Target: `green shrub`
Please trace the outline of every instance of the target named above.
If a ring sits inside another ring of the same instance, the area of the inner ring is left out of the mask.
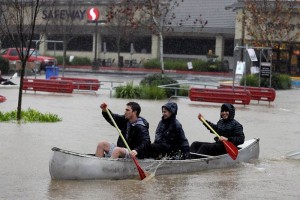
[[[116,88],[116,92],[115,97],[118,98],[137,99],[139,99],[141,94],[141,90],[140,87],[136,86],[133,85],[133,82],[130,82],[125,85],[126,86],[121,86]]]
[[[208,71],[216,72],[228,72],[230,68],[220,61],[217,60],[215,61],[192,60],[193,69],[190,70],[193,71],[210,72]],[[168,59],[164,60],[164,68],[167,70],[188,70],[187,65],[188,60],[184,59]],[[147,61],[144,63],[144,68],[151,69],[160,69],[161,67],[160,61],[156,59],[152,59]]]
[[[249,86],[258,87],[259,85],[259,79],[258,75],[254,74],[250,74],[252,75],[246,75],[246,85]],[[245,76],[243,76],[240,81],[240,85],[244,85],[245,83]]]
[[[208,66],[208,71],[217,72],[218,70],[218,66],[214,64],[212,64]]]
[[[154,74],[149,76],[148,76],[141,80],[140,84],[143,86],[154,86],[165,85],[178,83],[177,81],[165,75],[161,74]],[[166,93],[167,97],[174,95],[174,89],[164,89]],[[180,86],[176,85],[172,87],[178,87]]]
[[[289,75],[283,74],[273,74],[272,76],[271,83],[271,87],[275,89],[290,89],[292,84],[292,81]],[[253,75],[247,75],[246,78],[246,84],[247,86],[251,86],[258,87],[259,85],[259,75],[257,74]],[[265,77],[261,77],[260,82],[261,82],[260,85],[262,87],[270,87],[270,79]],[[244,75],[243,77],[240,81],[240,85],[244,85],[244,77],[245,79]]]
[[[147,61],[144,63],[144,68],[149,69],[160,69],[161,67],[160,61],[156,59],[151,59]]]
[[[61,117],[60,119],[56,114],[47,113],[43,114],[38,111],[34,109],[29,108],[26,112],[26,110],[22,110],[21,113],[22,120],[25,122],[55,122],[62,121]],[[14,111],[3,113],[0,110],[0,121],[10,121],[17,120],[17,112],[16,110]]]
[[[156,86],[134,86],[132,82],[131,82],[129,83],[128,83],[124,86],[117,87],[115,97],[118,98],[137,99],[157,99],[155,100],[161,99],[165,99],[166,97],[166,95],[165,90]]]
[[[187,62],[184,60],[165,60],[165,65],[164,65],[166,70],[187,70]]]
[[[158,100],[165,99],[166,97],[166,91],[163,89],[156,86],[140,86],[141,91],[141,95],[140,98],[143,99],[153,99]]]
[[[189,90],[190,86],[186,85],[181,85],[179,90],[178,91],[177,95],[180,96],[188,96],[189,92]]]
[[[57,61],[58,65],[62,65],[63,63],[63,56],[56,56]],[[68,65],[68,62],[65,63]],[[67,58],[67,60],[68,60],[68,59]]]
[[[193,68],[193,70],[196,71],[209,71],[209,63],[205,61],[201,60],[195,60],[192,62]]]
[[[0,58],[0,69],[3,75],[4,74],[8,74],[9,72],[9,61],[5,59],[4,60],[1,56]]]
[[[86,57],[81,57],[75,56],[71,64],[72,65],[91,65],[92,63],[90,59]]]
[[[289,75],[285,74],[273,74],[271,82],[272,82],[272,87],[275,89],[290,89],[292,84],[292,81]],[[269,83],[269,79],[268,78],[265,82]]]

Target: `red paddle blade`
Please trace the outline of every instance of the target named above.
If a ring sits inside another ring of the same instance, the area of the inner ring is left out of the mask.
[[[145,179],[147,175],[146,174],[142,168],[140,166],[136,158],[137,157],[132,157],[133,160],[136,166],[139,173],[139,175],[141,180]]]
[[[236,160],[236,159],[238,155],[238,151],[237,147],[232,144],[231,142],[224,140],[223,139],[223,143],[227,152],[232,159],[235,160]]]

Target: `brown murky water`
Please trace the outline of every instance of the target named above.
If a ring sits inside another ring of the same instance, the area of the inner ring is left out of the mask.
[[[93,153],[99,140],[106,139],[112,141],[116,141],[118,134],[116,130],[105,122],[101,115],[99,107],[100,103],[107,102],[109,107],[115,112],[123,113],[126,104],[129,100],[110,98],[108,90],[99,90],[98,95],[77,93],[71,94],[53,94],[28,92],[23,94],[23,108],[33,108],[43,112],[49,112],[57,114],[64,119],[60,123],[28,123],[24,124],[10,123],[0,123],[0,200],[25,199],[35,200],[48,199],[85,199],[89,200],[100,199],[228,199],[300,199],[300,160],[290,160],[283,158],[284,154],[294,150],[300,150],[300,132],[299,128],[300,114],[300,91],[296,89],[286,91],[277,91],[277,98],[270,105],[266,102],[252,102],[248,106],[236,105],[236,119],[243,124],[246,138],[260,138],[260,159],[252,163],[243,163],[233,168],[203,171],[198,173],[179,175],[158,176],[147,182],[136,180],[103,181],[99,180],[89,181],[55,181],[51,180],[48,169],[49,160],[54,146],[78,152]],[[179,106],[178,118],[182,124],[190,143],[196,140],[213,141],[213,137],[196,117],[200,111],[206,119],[214,122],[218,121],[220,104],[192,102],[188,99],[176,99]],[[158,101],[138,100],[143,109],[141,113],[150,123],[151,139],[154,140],[154,132],[161,115],[161,107],[167,100]],[[7,101],[0,104],[0,111],[11,111],[17,108],[18,89],[0,89],[0,94],[7,97]],[[141,77],[112,76],[102,75],[96,77],[100,80],[132,81],[138,82]],[[206,77],[199,77],[200,81],[216,83],[217,80]],[[85,76],[92,77],[92,75],[77,75],[73,74],[70,76]]]

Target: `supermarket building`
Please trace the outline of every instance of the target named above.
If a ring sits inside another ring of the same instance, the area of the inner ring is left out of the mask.
[[[97,27],[88,20],[88,10],[92,8],[96,8],[100,11],[98,22],[103,22],[107,21],[106,16],[109,1],[90,1],[74,0],[71,4],[64,0],[60,0],[54,7],[46,6],[41,8],[41,12],[38,17],[35,40],[40,42],[36,42],[41,54],[52,55],[62,55],[62,41],[64,41],[64,37],[68,37],[69,41],[67,47],[67,55],[86,57],[93,59],[103,59],[113,61],[115,65],[118,59],[116,42],[116,27],[112,24],[106,24],[98,23]],[[186,22],[180,27],[173,27],[175,31],[167,32],[164,36],[164,58],[181,58],[189,60],[196,59],[207,59],[208,52],[212,51],[219,59],[228,61],[231,69],[234,67],[235,23],[235,17],[236,13],[231,10],[226,10],[225,7],[236,2],[235,0],[216,0],[212,1],[204,0],[186,0],[174,9],[178,19],[183,19],[188,15],[195,19],[201,14],[201,18],[208,21],[207,25],[203,28],[193,25],[192,20]],[[143,32],[140,31],[127,37],[125,42],[120,51],[125,63],[129,61],[134,60],[138,63],[142,64],[146,60],[159,57],[159,38],[155,35],[149,32]],[[2,48],[11,47],[7,39],[1,42]],[[43,25],[48,21],[46,35],[42,31],[44,30]]]

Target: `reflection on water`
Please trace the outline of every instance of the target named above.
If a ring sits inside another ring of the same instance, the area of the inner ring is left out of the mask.
[[[57,181],[51,180],[48,189],[48,195],[49,199],[96,199],[100,197],[103,199],[157,199],[161,198],[166,199],[182,199],[186,197],[186,192],[188,189],[188,183],[189,177],[187,176],[173,175],[175,176],[164,176],[158,177],[151,179],[146,182],[141,181],[137,180],[128,180],[108,181],[110,180],[103,181],[99,180],[91,181]]]
[[[231,171],[217,171],[216,174],[218,174],[217,178],[218,179],[211,183],[211,187],[214,188],[219,188],[220,192],[216,197],[219,198],[231,199],[235,196],[232,196],[232,192],[230,191],[235,191],[239,189],[239,186],[237,181],[239,180],[239,177],[237,177],[237,174]]]
[[[94,153],[97,143],[101,140],[117,141],[118,132],[102,118],[99,106],[102,102],[107,102],[109,107],[116,113],[123,113],[127,99],[115,99],[109,97],[109,91],[99,90],[98,95],[77,93],[66,95],[28,92],[23,95],[23,108],[31,107],[41,111],[54,113],[63,118],[62,122],[50,124],[34,123],[19,124],[15,123],[0,123],[1,128],[0,137],[0,199],[28,199],[32,200],[49,199],[152,199],[281,199],[300,199],[300,180],[296,177],[300,175],[300,160],[283,159],[283,155],[294,150],[300,150],[299,142],[300,138],[299,124],[300,118],[300,95],[299,90],[277,91],[276,101],[270,104],[266,102],[252,102],[249,106],[236,105],[236,118],[243,124],[246,138],[260,138],[260,159],[251,163],[244,163],[232,168],[204,171],[197,173],[176,175],[156,176],[146,182],[141,182],[138,178],[134,180],[104,181],[99,180],[85,181],[63,181],[51,180],[48,169],[49,160],[52,154],[51,148],[55,146],[60,148],[83,153]],[[178,119],[182,124],[190,143],[196,140],[201,141],[213,141],[213,137],[197,118],[199,111],[209,121],[216,122],[219,117],[219,104],[210,103],[192,102],[187,99],[173,99],[179,104]],[[142,107],[141,115],[150,122],[150,135],[153,142],[156,127],[161,117],[161,107],[167,100],[154,101],[138,100]],[[0,105],[0,111],[6,111],[16,110],[17,105],[17,90],[11,89],[6,89],[0,91],[8,100]],[[103,80],[119,80],[139,82],[140,77],[118,77],[102,76],[97,78]]]

